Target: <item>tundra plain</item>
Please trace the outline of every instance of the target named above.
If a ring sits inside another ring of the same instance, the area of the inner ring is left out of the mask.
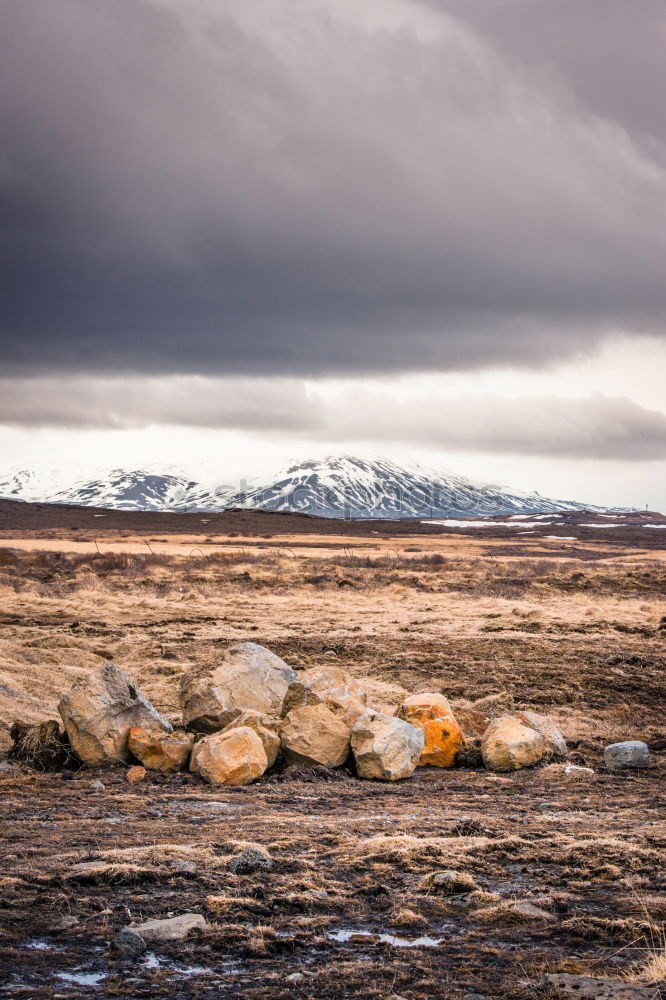
[[[266,645],[295,668],[338,665],[366,684],[372,702],[392,710],[408,692],[442,691],[456,707],[490,698],[553,716],[569,744],[569,761],[502,775],[487,772],[472,752],[454,769],[419,768],[412,779],[392,784],[360,781],[347,772],[277,767],[254,784],[236,788],[207,787],[196,775],[149,774],[136,786],[125,781],[125,766],[46,773],[7,762],[0,773],[3,820],[0,919],[0,976],[7,996],[322,998],[461,998],[471,993],[510,1000],[555,996],[544,975],[560,973],[632,982],[645,997],[659,997],[665,971],[666,560],[653,531],[649,550],[600,530],[589,541],[469,536],[462,533],[385,531],[380,526],[300,532],[265,514],[258,529],[171,535],[156,528],[96,531],[96,548],[65,529],[6,526],[0,545],[0,739],[6,751],[12,722],[58,719],[57,701],[81,675],[109,659],[126,670],[161,712],[177,723],[179,678],[190,667],[213,660],[231,642],[247,639]],[[110,942],[124,924],[186,912],[203,913],[207,929],[131,960],[115,952]],[[649,770],[612,773],[603,769],[603,746],[621,739],[643,739],[652,749]],[[234,875],[227,864],[245,845],[258,843],[274,860],[273,870]],[[468,891],[450,895],[427,880],[445,869],[469,875]]]

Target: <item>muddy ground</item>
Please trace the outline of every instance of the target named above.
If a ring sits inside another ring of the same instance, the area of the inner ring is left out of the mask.
[[[523,1000],[546,996],[539,985],[546,971],[639,980],[661,950],[666,916],[666,724],[666,565],[652,553],[608,551],[590,560],[545,556],[535,549],[468,557],[461,550],[373,559],[336,552],[299,558],[277,552],[191,558],[0,552],[0,722],[57,718],[57,700],[78,676],[109,658],[125,668],[168,716],[177,721],[177,685],[183,670],[216,656],[228,642],[246,638],[266,644],[297,668],[333,662],[369,682],[373,699],[389,707],[406,691],[440,690],[459,703],[497,694],[554,716],[569,742],[571,762],[594,770],[568,772],[559,763],[501,777],[478,768],[420,769],[414,778],[392,786],[358,781],[345,771],[313,773],[279,768],[247,788],[213,789],[191,776],[149,776],[137,786],[127,784],[124,768],[39,774],[23,767],[0,764],[0,807],[3,817],[0,880],[0,996],[43,997],[461,998],[470,993]],[[180,943],[156,946],[139,959],[122,958],[110,943],[123,924],[188,911],[205,914],[208,929]],[[645,772],[608,774],[601,763],[604,744],[623,738],[645,739],[652,748],[652,766]],[[227,862],[247,843],[263,844],[274,858],[273,871],[234,876]],[[429,873],[452,869],[473,876],[477,889],[451,898],[427,885]]]

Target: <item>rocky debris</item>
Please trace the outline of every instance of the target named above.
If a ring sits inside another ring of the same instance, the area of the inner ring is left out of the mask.
[[[561,759],[568,755],[568,749],[565,741],[560,731],[550,718],[529,710],[515,712],[517,719],[540,734],[544,739],[546,755]]]
[[[201,775],[205,780],[212,784],[237,785],[248,784],[260,777],[269,766],[261,739],[254,730],[246,726],[212,734],[195,743],[191,757],[190,770]]]
[[[124,671],[111,663],[106,663],[77,683],[60,702],[58,706],[71,747],[80,759],[86,763],[95,765],[111,761],[128,761],[129,755],[127,744],[130,729],[137,726],[169,732],[173,731],[170,723],[157,712]]]
[[[139,933],[128,926],[121,929],[115,936],[112,942],[117,951],[124,955],[131,956],[139,955],[145,952],[147,948],[146,940]]]
[[[482,738],[482,751],[484,764],[490,771],[505,772],[533,765],[542,760],[546,752],[544,738],[539,732],[521,722],[514,716],[503,716],[492,721]]]
[[[134,765],[128,769],[125,775],[127,782],[131,784],[135,784],[139,783],[145,779],[147,773],[146,768],[140,765]]]
[[[462,730],[455,717],[446,696],[434,693],[425,693],[410,696],[404,700],[397,714],[399,718],[421,729],[424,734],[424,747],[419,760],[419,766],[428,765],[440,767],[452,767],[464,742]]]
[[[268,762],[270,768],[275,762],[281,749],[281,742],[278,732],[281,726],[281,720],[253,710],[245,710],[221,731],[227,732],[233,729],[245,727],[254,730],[262,741]]]
[[[367,711],[367,693],[360,683],[355,680],[340,668],[335,667],[315,667],[306,670],[299,675],[299,680],[305,688],[321,699],[334,713],[339,715],[350,728],[358,718]]]
[[[177,916],[165,919],[153,919],[137,925],[130,925],[127,929],[139,936],[146,942],[153,941],[160,941],[165,942],[183,940],[193,931],[203,929],[208,925],[203,915],[195,913],[185,913]]]
[[[185,859],[175,859],[168,862],[168,867],[177,874],[196,876],[198,873],[198,867],[193,861]]]
[[[452,870],[438,872],[434,872],[425,876],[420,885],[421,889],[444,893],[446,895],[462,895],[476,890],[480,887],[469,873]]]
[[[581,1000],[655,1000],[655,994],[654,987],[644,987],[617,980],[602,978],[595,978],[559,973],[545,975],[541,985],[549,994],[554,992],[563,998],[575,997]]]
[[[268,649],[253,642],[242,642],[229,647],[224,653],[220,662],[186,673],[181,680],[180,697],[184,727],[196,732],[211,733],[224,728],[245,710],[250,709],[270,716],[279,714],[289,685],[298,679],[295,671]]]
[[[58,722],[53,719],[34,725],[15,721],[9,732],[12,743],[8,753],[8,759],[24,763],[37,770],[44,772],[53,772],[78,764],[65,734],[61,732]]]
[[[239,875],[249,874],[258,871],[270,871],[273,867],[273,860],[270,855],[264,848],[259,845],[247,845],[239,854],[232,858],[228,865],[228,869],[233,873]]]
[[[181,732],[166,733],[149,730],[143,727],[131,727],[128,738],[128,748],[131,754],[140,761],[144,767],[166,773],[172,773],[186,770],[194,741],[194,735],[189,733]]]
[[[425,743],[423,730],[403,720],[371,711],[356,721],[351,733],[351,746],[355,758],[357,774],[360,778],[393,781],[411,776],[417,765]]]
[[[102,781],[97,778],[89,783],[89,789],[94,792],[102,792],[106,790],[106,787]]]
[[[350,751],[350,727],[325,704],[320,703],[292,710],[288,715],[281,729],[281,744],[286,763],[300,765],[322,765],[333,768],[338,767],[345,763]]]
[[[604,751],[604,765],[610,770],[619,770],[629,768],[644,768],[649,767],[650,761],[649,748],[643,741],[622,741],[607,746]]]

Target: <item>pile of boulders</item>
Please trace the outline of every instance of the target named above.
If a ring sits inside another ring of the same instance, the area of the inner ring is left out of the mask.
[[[406,697],[395,711],[373,707],[363,686],[338,667],[316,667],[297,673],[273,652],[255,643],[245,642],[228,647],[218,661],[184,674],[179,688],[183,728],[176,729],[150,703],[123,670],[109,662],[77,683],[58,705],[72,752],[84,763],[94,765],[117,761],[133,763],[131,781],[140,780],[146,768],[163,772],[193,771],[212,784],[236,785],[254,782],[279,760],[286,766],[339,768],[347,764],[359,778],[392,781],[410,777],[418,766],[453,767],[473,742],[487,768],[496,771],[510,771],[567,755],[565,740],[550,719],[529,711],[509,712],[499,699],[485,710],[461,709],[459,721],[446,697],[440,693],[421,693]]]

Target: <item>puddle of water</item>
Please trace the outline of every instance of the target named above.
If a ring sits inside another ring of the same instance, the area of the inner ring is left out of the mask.
[[[88,973],[76,970],[71,973],[57,973],[56,978],[60,979],[67,983],[74,985],[89,986],[96,986],[108,977],[106,973]]]
[[[24,946],[26,949],[40,951],[50,951],[61,952],[66,951],[66,948],[62,945],[57,944],[44,938],[33,938],[26,942]]]
[[[328,938],[338,942],[345,943],[356,937],[374,939],[382,943],[386,943],[396,947],[406,948],[423,947],[437,947],[443,942],[445,938],[435,938],[426,935],[411,939],[387,933],[376,933],[365,930],[342,929],[337,931],[329,932]]]
[[[150,952],[146,954],[143,963],[143,968],[147,970],[162,969],[167,972],[170,972],[185,977],[200,975],[214,975],[213,970],[204,967],[196,966],[183,966],[175,964],[168,964],[166,959],[162,959],[154,953]]]

